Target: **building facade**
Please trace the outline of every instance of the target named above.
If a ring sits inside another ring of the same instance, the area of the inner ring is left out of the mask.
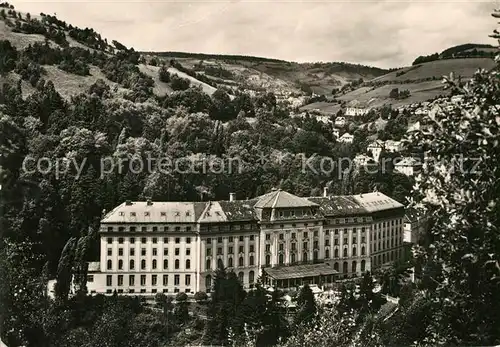
[[[326,190],[322,197],[299,197],[282,190],[276,190],[251,200],[236,200],[233,193],[228,201],[202,202],[125,202],[106,214],[100,224],[100,261],[89,265],[87,288],[92,293],[121,293],[135,295],[153,295],[160,292],[167,293],[210,291],[216,269],[221,266],[235,272],[245,288],[252,288],[260,275],[269,283],[282,288],[293,287],[304,283],[329,284],[340,278],[355,277],[389,262],[397,261],[403,257],[403,228],[404,206],[379,192],[350,196],[329,196]]]

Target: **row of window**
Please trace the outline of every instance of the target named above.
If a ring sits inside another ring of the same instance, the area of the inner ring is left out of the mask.
[[[206,269],[207,271],[212,269],[212,259],[206,259]],[[254,256],[250,256],[249,259],[249,266],[255,266],[255,260]],[[233,263],[233,259],[232,257],[228,257],[228,263],[227,267],[231,268],[234,267]],[[238,262],[238,267],[244,267],[244,259],[243,257],[239,257]],[[224,263],[223,263],[222,259],[218,259],[217,262],[217,266],[218,268],[225,267]]]
[[[136,275],[128,275],[128,286],[136,286]],[[150,275],[150,286],[158,286],[158,275]],[[124,286],[124,280],[126,275],[117,275],[117,281],[116,285],[120,287],[120,286]],[[114,285],[113,280],[113,275],[106,275],[106,286],[110,287]],[[184,277],[184,286],[191,286],[191,275],[187,274]],[[140,279],[140,286],[146,286],[147,275],[137,275]],[[162,286],[169,286],[169,275],[162,275]],[[180,285],[180,281],[181,275],[177,274],[173,276],[174,278],[174,285],[176,286]]]
[[[156,259],[153,259],[151,263],[151,269],[155,270],[159,267]],[[107,262],[107,270],[113,270],[113,262],[110,258]],[[135,270],[135,260],[129,260],[129,270]],[[118,270],[124,270],[124,262],[120,259],[118,262]],[[187,259],[185,262],[185,269],[191,269],[191,259]],[[146,270],[146,260],[142,258],[140,268],[142,270]],[[180,269],[180,263],[179,259],[175,259],[174,264],[174,269]],[[164,258],[163,263],[163,269],[168,269],[168,260]]]
[[[170,231],[181,232],[189,232],[193,231],[192,227],[190,226],[180,227],[182,226],[177,226],[171,229],[170,228],[169,226],[157,227],[159,226],[154,226],[150,228],[149,230],[147,226],[141,226],[140,229],[141,232],[146,232],[150,231],[157,232],[161,230],[162,231],[166,232]],[[116,228],[112,226],[108,226],[107,229],[108,232],[118,231],[119,232],[126,232],[124,231],[133,232],[137,232],[139,229],[138,227],[134,226],[130,226],[127,230],[124,226],[120,226]]]
[[[120,237],[118,238],[117,239],[119,244],[123,244],[127,239],[130,244],[135,244],[137,238],[133,237],[128,238]],[[150,240],[153,244],[157,244],[160,238],[154,237]],[[184,238],[179,237],[175,237],[174,240],[176,244],[180,244],[182,239]],[[140,237],[140,243],[144,244],[148,241],[146,237],[142,237],[141,239]],[[108,244],[112,244],[115,238],[109,237],[108,236],[107,241]],[[191,242],[191,237],[186,237],[185,239],[185,243],[190,244]],[[164,244],[169,242],[169,238],[167,237],[163,237],[163,242]]]
[[[151,251],[153,256],[157,256],[158,254],[158,249],[156,248],[152,248]],[[118,248],[118,256],[123,256],[124,254],[124,249],[122,248]],[[146,256],[147,252],[147,248],[141,248],[141,256]],[[135,256],[135,248],[130,248],[129,251],[129,255],[131,256]],[[107,254],[108,256],[112,256],[113,252],[113,248],[108,248],[107,250]],[[176,256],[180,256],[180,248],[175,248],[174,252]],[[191,252],[191,248],[186,248],[185,251],[186,256],[189,256]],[[168,248],[164,248],[163,250],[163,254],[164,256],[168,256]]]
[[[207,248],[206,251],[206,256],[211,256],[213,255],[212,250],[212,248]],[[249,245],[249,253],[254,253],[255,251],[255,246],[253,245]],[[234,250],[233,246],[229,246],[228,249],[228,254],[234,254]],[[222,247],[218,247],[217,250],[217,255],[222,255],[223,253],[223,249]],[[239,246],[238,250],[239,252],[237,253],[244,253],[244,246]]]
[[[208,245],[213,244],[211,243],[216,240],[215,239],[209,238],[206,239],[206,244]],[[249,241],[255,241],[255,235],[248,235]],[[228,242],[230,243],[234,242],[234,240],[236,237],[230,236],[228,238]],[[216,237],[217,243],[223,243],[223,239],[226,239],[222,237],[218,237],[217,239]],[[240,235],[237,238],[239,242],[243,242],[244,240],[244,236]]]

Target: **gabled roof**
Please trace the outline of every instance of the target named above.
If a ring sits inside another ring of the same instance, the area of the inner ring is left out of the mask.
[[[379,147],[383,148],[384,146],[384,142],[380,140],[376,140],[374,141],[368,145],[368,148],[373,147]]]
[[[307,207],[318,206],[314,203],[305,198],[302,198],[289,193],[280,189],[278,189],[257,198],[257,203],[253,206],[256,208],[282,208],[291,207],[289,208],[298,207]]]
[[[201,202],[155,202],[138,201],[127,204],[126,201],[108,213],[102,220],[103,223],[191,223],[196,223],[202,212],[206,204]]]
[[[395,164],[395,166],[414,166],[419,164],[419,161],[412,157],[406,157],[402,159],[402,160]]]
[[[256,220],[256,218],[253,207],[256,202],[255,198],[254,200],[246,200],[224,201],[220,201],[219,203],[223,210],[225,214],[228,221],[239,221]]]
[[[340,138],[352,137],[354,136],[348,133],[344,133]]]

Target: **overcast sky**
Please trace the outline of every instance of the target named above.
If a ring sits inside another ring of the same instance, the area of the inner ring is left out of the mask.
[[[279,1],[246,0],[189,2],[185,1],[79,1],[10,1],[19,10],[36,14],[43,12],[49,14],[57,13],[57,17],[79,27],[91,27],[110,40],[114,39],[139,51],[176,51],[251,55],[303,62],[310,61],[342,61],[365,64],[388,68],[409,65],[417,56],[441,51],[451,46],[464,43],[496,43],[487,37],[495,27],[496,22],[490,14],[495,7],[495,2],[471,0],[453,1],[422,0],[418,1]]]

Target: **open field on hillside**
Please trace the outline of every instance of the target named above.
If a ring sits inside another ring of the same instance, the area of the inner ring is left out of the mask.
[[[420,67],[414,66],[395,71],[374,79],[371,81],[395,81],[416,80],[426,78],[431,78],[435,76],[440,79],[443,75],[448,75],[452,72],[454,72],[455,76],[460,76],[468,78],[473,76],[473,75],[479,68],[490,69],[494,67],[495,63],[492,59],[486,58],[468,58],[464,59],[455,59],[441,60],[420,64]],[[403,71],[407,71],[404,75],[396,76]]]
[[[187,79],[191,82],[192,85],[197,86],[201,86],[202,89],[206,94],[211,95],[217,90],[213,87],[190,76],[185,73],[180,71],[175,68],[169,66],[168,71],[169,73],[178,75],[180,77]]]
[[[9,40],[13,46],[20,50],[26,48],[29,44],[33,45],[35,43],[43,43],[45,40],[45,36],[37,34],[32,34],[16,33],[12,32],[10,28],[6,25],[4,21],[0,21],[0,40]],[[56,46],[56,44],[51,41],[51,45]]]
[[[325,114],[334,115],[337,113],[340,108],[341,108],[339,104],[335,104],[326,102],[317,102],[315,103],[309,104],[304,106],[299,109],[302,111],[308,111],[315,110]]]
[[[153,78],[155,84],[153,90],[154,94],[158,96],[163,96],[169,94],[173,91],[172,89],[167,83],[160,81],[158,72],[160,68],[160,67],[150,65],[140,64],[138,66],[140,71],[145,74]]]
[[[43,66],[47,73],[42,76],[44,79],[52,81],[56,89],[63,97],[67,99],[74,95],[84,92],[94,83],[99,79],[104,80],[112,88],[119,85],[110,81],[101,73],[100,69],[94,66],[90,66],[90,76],[81,76],[73,74],[70,74],[54,66]],[[127,89],[121,88],[117,88],[124,91]]]

